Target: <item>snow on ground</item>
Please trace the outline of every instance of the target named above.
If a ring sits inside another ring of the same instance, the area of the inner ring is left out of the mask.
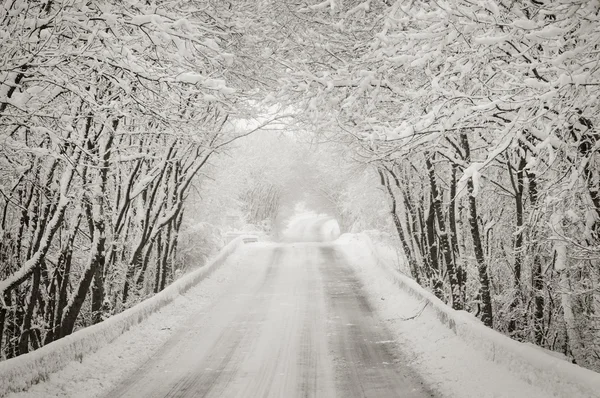
[[[114,386],[124,375],[133,371],[149,360],[155,351],[159,348],[182,327],[191,314],[200,312],[219,300],[225,291],[224,287],[236,281],[246,277],[244,257],[248,251],[262,243],[256,243],[251,246],[242,246],[218,269],[210,276],[177,298],[173,302],[147,318],[144,322],[132,328],[114,341],[94,353],[83,357],[81,362],[73,361],[62,370],[50,375],[47,381],[30,387],[28,391],[10,394],[9,398],[40,398],[59,397],[88,398],[100,396]]]
[[[405,366],[411,366],[441,397],[456,398],[505,398],[600,397],[598,393],[584,393],[565,382],[561,387],[562,379],[549,386],[540,384],[541,378],[525,374],[516,364],[511,368],[495,358],[511,356],[496,350],[510,345],[494,344],[494,358],[482,351],[481,342],[499,340],[490,334],[499,334],[489,329],[472,341],[460,333],[456,334],[442,324],[429,302],[416,298],[407,291],[399,288],[387,268],[381,266],[380,259],[396,263],[398,259],[395,251],[366,244],[365,236],[346,234],[334,242],[355,270],[364,287],[366,293],[409,361]],[[32,386],[28,391],[9,395],[13,398],[31,397],[72,397],[91,398],[106,394],[122,379],[149,361],[152,357],[167,341],[185,328],[186,322],[199,316],[215,306],[235,283],[246,283],[254,269],[247,266],[249,258],[261,262],[251,250],[265,243],[257,243],[241,248],[211,275],[150,317],[95,353],[84,356],[82,360],[70,362],[62,371],[51,374],[45,382]],[[304,239],[315,233],[321,238],[328,240],[339,234],[339,227],[327,217],[303,214],[291,220],[288,237],[296,236]],[[577,376],[590,376],[589,371],[571,366],[562,367],[563,361],[557,360],[554,374],[572,377],[571,381],[585,380]],[[458,331],[460,322],[477,323],[469,314],[452,312]],[[530,369],[543,368],[532,354]],[[525,351],[529,348],[525,345],[518,345]],[[594,385],[595,377],[588,385]],[[373,251],[377,251],[377,260]]]
[[[302,206],[296,206],[297,213],[288,220],[286,228],[283,233],[283,237],[285,241],[293,242],[330,241],[337,239],[340,235],[340,228],[338,222],[330,216],[325,214],[318,214],[312,211],[302,209]]]
[[[350,235],[344,235],[337,243],[345,254],[348,260],[356,270],[372,302],[399,343],[399,347],[412,359],[411,365],[435,389],[445,397],[466,398],[548,398],[561,396],[535,387],[527,383],[506,368],[485,358],[484,354],[468,344],[450,330],[442,325],[433,312],[424,307],[426,303],[418,300],[398,287],[384,270],[378,266],[368,248]],[[580,395],[570,395],[570,397],[584,398]]]

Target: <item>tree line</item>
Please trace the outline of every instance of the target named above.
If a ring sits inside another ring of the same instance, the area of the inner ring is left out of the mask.
[[[178,240],[187,198],[194,179],[216,153],[241,136],[228,122],[231,117],[245,113],[241,106],[236,106],[244,72],[234,71],[232,52],[240,41],[234,13],[218,16],[218,5],[137,2],[36,1],[6,1],[0,8],[0,179],[0,358],[6,359],[21,355],[72,333],[76,329],[94,324],[163,289],[174,278]]]

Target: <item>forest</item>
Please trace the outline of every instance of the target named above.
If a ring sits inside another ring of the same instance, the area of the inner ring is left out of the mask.
[[[595,0],[365,0],[228,0],[155,1],[5,0],[0,7],[0,360],[22,355],[111,316],[160,291],[186,269],[194,235],[207,232],[228,206],[237,207],[251,224],[276,226],[288,203],[304,188],[322,209],[336,216],[345,231],[373,230],[394,244],[406,261],[409,275],[455,309],[468,311],[490,327],[518,340],[565,354],[579,365],[600,371],[600,119],[600,3]],[[214,238],[203,243],[218,247]]]

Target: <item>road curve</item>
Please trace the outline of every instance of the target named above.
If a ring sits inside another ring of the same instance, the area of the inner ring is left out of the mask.
[[[335,245],[307,243],[281,245],[257,245],[248,249],[248,265],[252,271],[250,277],[233,285],[226,297],[193,319],[138,370],[124,378],[120,385],[108,393],[106,397],[309,397],[397,397],[410,398],[434,396],[404,362],[394,343],[363,294],[361,285]]]

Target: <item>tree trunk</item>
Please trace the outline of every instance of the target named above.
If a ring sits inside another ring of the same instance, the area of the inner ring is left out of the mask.
[[[19,341],[18,355],[29,353],[29,343],[31,335],[31,331],[32,319],[34,314],[34,310],[40,294],[40,283],[41,263],[34,268],[32,275],[32,280],[30,293],[21,330],[21,335]]]
[[[383,170],[378,170],[381,180],[380,179],[381,184],[385,187],[388,194],[391,200],[391,204],[390,213],[394,222],[401,244],[406,256],[409,263],[409,267],[414,278],[417,273],[417,267],[418,267],[411,249],[406,239],[403,227],[399,218],[396,211],[397,207],[397,204],[395,196],[387,178],[385,176]]]
[[[46,254],[50,247],[53,238],[63,221],[65,212],[70,201],[68,193],[74,172],[74,168],[70,163],[62,175],[60,186],[60,195],[57,207],[43,235],[38,249],[26,262],[21,269],[7,278],[0,290],[0,294],[13,289],[27,279],[32,273],[36,266],[40,266]],[[76,158],[74,162],[76,164],[79,160]]]
[[[98,272],[102,276],[106,258],[105,253],[106,234],[105,229],[104,210],[109,159],[115,132],[118,126],[118,119],[112,122],[111,131],[105,128],[107,135],[106,141],[104,145],[96,144],[102,148],[99,152],[99,161],[100,169],[98,173],[98,181],[93,192],[93,226],[92,249],[89,261],[74,295],[71,299],[65,311],[61,324],[60,336],[63,337],[72,333],[78,316],[93,279]],[[98,310],[93,314],[94,322],[102,320]],[[101,307],[103,299],[102,297],[96,297],[96,304]],[[102,284],[103,280],[98,283]]]
[[[162,272],[163,264],[163,250],[162,233],[160,233],[157,238],[156,245],[157,245],[156,256],[155,278],[154,285],[154,292],[155,294],[159,292],[160,282]]]
[[[508,325],[508,334],[513,338],[520,340],[522,336],[519,331],[520,327],[517,320],[522,318],[519,307],[521,292],[521,280],[523,252],[523,238],[524,232],[523,228],[524,210],[523,202],[524,184],[524,179],[525,167],[527,163],[524,156],[519,156],[519,159],[516,172],[516,182],[512,170],[512,166],[508,163],[509,173],[515,194],[516,228],[514,246],[514,264],[513,269],[515,294],[510,305],[510,317]]]
[[[67,290],[70,283],[70,275],[73,252],[73,242],[78,231],[82,216],[81,211],[77,216],[73,230],[63,246],[60,254],[57,281],[58,286],[57,297],[56,313],[54,316],[54,322],[51,333],[51,342],[59,338],[60,338],[60,329],[64,310],[67,305]]]
[[[570,284],[568,268],[567,246],[565,242],[557,240],[554,247],[556,255],[555,269],[559,275],[559,284],[561,300],[565,325],[567,333],[569,348],[576,363],[583,367],[587,366],[586,350],[583,344],[582,339],[577,324],[573,306],[573,301],[571,296],[572,292]],[[561,215],[554,215],[553,223],[559,234],[563,231],[560,225],[562,222]]]
[[[154,227],[162,208],[165,204],[165,197],[156,205],[154,205],[157,193],[162,183],[165,179],[169,166],[168,161],[172,156],[175,146],[175,140],[170,145],[164,158],[159,172],[159,176],[153,183],[150,196],[146,202],[146,207],[142,221],[142,230],[141,235],[134,249],[129,261],[125,281],[123,288],[122,301],[123,306],[127,301],[130,294],[130,290],[132,286],[137,286],[138,279],[135,274],[141,275],[145,271],[144,258],[144,247],[148,244],[152,234],[156,232]]]
[[[439,230],[438,235],[440,243],[440,247],[446,265],[450,283],[452,304],[452,308],[456,310],[463,310],[464,304],[461,300],[461,294],[454,260],[449,240],[448,232],[442,207],[441,193],[438,189],[434,168],[430,157],[426,156],[426,165],[428,172],[432,198],[432,202],[436,216]]]
[[[534,297],[534,340],[537,345],[543,345],[544,335],[544,277],[542,273],[542,261],[538,252],[538,248],[537,244],[532,244],[530,249],[533,253],[532,280],[532,289]],[[529,185],[529,194],[531,205],[534,210],[537,208],[538,197],[536,176],[532,173],[527,173]]]
[[[99,323],[103,320],[104,300],[104,261],[100,261],[95,269],[92,288],[92,303],[91,307],[92,313],[92,323],[95,324]]]
[[[397,176],[392,169],[386,168],[386,169],[394,180],[395,186],[401,193],[405,210],[406,233],[405,238],[412,257],[412,261],[409,261],[409,265],[412,278],[420,284],[421,284],[419,269],[415,248],[416,242],[412,239],[415,233],[414,230],[415,223],[414,218],[414,210],[410,202],[409,194],[403,189]]]
[[[5,332],[6,322],[8,311],[8,306],[10,306],[11,301],[10,298],[10,293],[6,292],[4,294],[4,302],[7,306],[7,307],[1,307],[0,310],[0,360],[3,356],[4,349],[3,344],[3,339]],[[9,335],[8,330],[6,335]]]
[[[11,309],[13,322],[7,326],[7,343],[6,358],[9,359],[18,356],[18,345],[14,343],[19,338],[19,332],[18,323],[21,317],[19,315],[21,312],[21,308],[17,305],[18,299],[15,289],[9,292],[5,292],[5,301],[8,307]]]
[[[151,237],[148,242],[145,248],[142,258],[141,268],[135,280],[136,290],[140,291],[143,289],[145,278],[146,271],[150,260],[151,255],[153,251],[155,243],[155,237]],[[159,234],[154,236],[160,235],[160,232],[157,233]]]
[[[170,238],[168,241],[168,249],[165,254],[166,261],[163,265],[160,290],[164,289],[170,276],[171,280],[174,278],[176,261],[176,257],[178,242],[178,237],[179,233],[182,223],[184,210],[182,209],[177,216],[174,221],[173,227],[170,233]]]
[[[429,267],[429,277],[432,284],[434,294],[441,300],[444,300],[443,285],[442,272],[439,263],[439,253],[435,221],[435,212],[430,193],[430,201],[426,221],[425,219],[426,233],[425,245],[423,249],[426,253],[426,256]]]
[[[456,214],[457,179],[456,177],[458,166],[455,164],[452,165],[452,172],[450,188],[450,201],[448,218],[451,235],[451,241],[453,258],[456,266],[456,272],[460,295],[460,300],[463,306],[466,301],[466,271],[462,266],[462,261],[460,261],[461,255],[458,243],[458,233],[459,229]]]
[[[491,292],[486,261],[485,260],[478,220],[478,215],[476,203],[476,198],[472,195],[474,188],[472,179],[468,179],[467,186],[469,197],[469,218],[470,229],[474,247],[475,256],[477,261],[478,267],[482,307],[481,319],[484,324],[489,327],[493,327],[493,313],[491,297]],[[470,148],[467,135],[462,132],[461,137],[462,145],[465,151],[465,161],[471,162],[470,153]]]
[[[78,316],[94,276],[98,267],[102,267],[105,256],[103,254],[104,250],[105,240],[103,227],[99,226],[98,223],[95,229],[94,239],[92,243],[93,248],[88,265],[86,268],[76,291],[67,307],[61,324],[60,337],[66,336],[72,333]]]

